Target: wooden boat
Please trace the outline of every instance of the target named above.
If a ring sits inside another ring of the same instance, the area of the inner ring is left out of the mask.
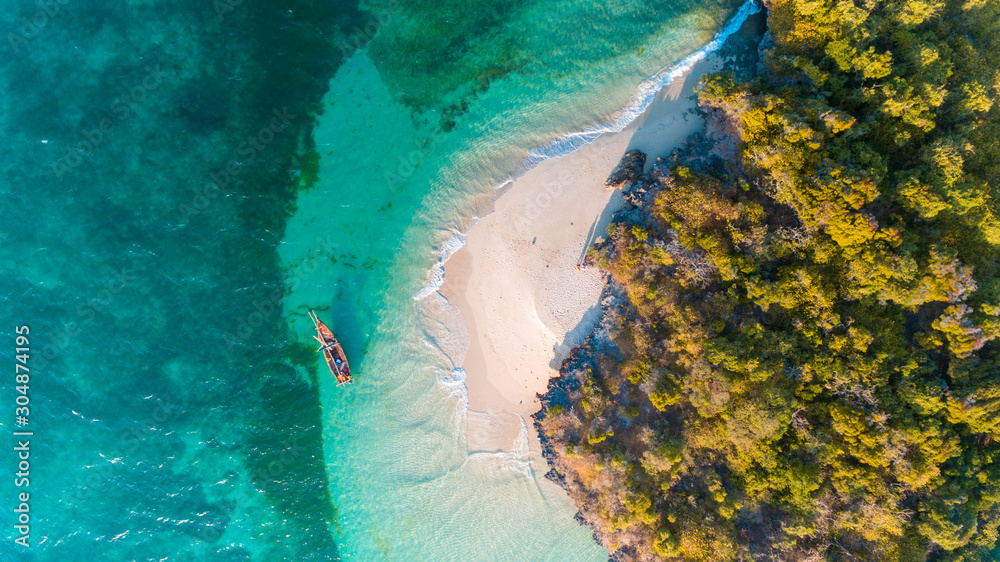
[[[310,311],[309,315],[317,331],[317,335],[313,338],[320,342],[321,346],[318,351],[322,352],[327,364],[338,383],[338,386],[348,383],[352,381],[350,370],[346,356],[341,346],[331,331],[318,317],[314,311]]]

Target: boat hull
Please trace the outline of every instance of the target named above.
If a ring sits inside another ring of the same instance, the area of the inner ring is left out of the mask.
[[[346,355],[341,346],[331,331],[318,317],[314,311],[310,311],[310,319],[312,320],[317,331],[317,335],[313,337],[321,344],[320,350],[331,372],[337,381],[338,386],[352,382],[352,378],[350,369]]]

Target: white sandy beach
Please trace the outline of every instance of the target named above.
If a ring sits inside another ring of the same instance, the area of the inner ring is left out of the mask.
[[[467,244],[447,261],[441,294],[460,309],[470,331],[470,346],[464,361],[470,410],[500,414],[505,410],[517,413],[531,426],[530,415],[539,409],[537,394],[545,392],[548,381],[573,348],[583,342],[599,317],[599,296],[603,286],[602,274],[597,269],[577,270],[589,245],[603,234],[614,213],[622,204],[620,191],[611,191],[603,184],[626,151],[637,147],[648,155],[646,170],[660,157],[680,145],[691,133],[704,129],[703,119],[688,111],[696,105],[691,95],[700,75],[719,63],[716,56],[711,56],[662,90],[648,110],[620,133],[607,134],[568,156],[545,161],[500,192],[493,212],[475,225],[467,236]],[[499,422],[504,416],[492,416],[499,434],[485,441],[510,443],[512,424]],[[485,439],[490,428],[468,428]],[[479,439],[470,434],[472,448]],[[533,429],[531,442],[538,441]],[[482,449],[494,449],[484,442]]]

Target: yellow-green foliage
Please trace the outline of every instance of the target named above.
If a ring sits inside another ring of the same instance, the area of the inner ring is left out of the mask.
[[[774,47],[767,53],[764,74],[742,83],[729,73],[705,78],[700,96],[705,107],[722,110],[739,132],[738,161],[708,164],[701,158],[680,159],[661,183],[652,208],[610,227],[608,241],[591,254],[625,290],[631,306],[577,389],[571,393],[572,412],[551,408],[543,424],[587,451],[596,466],[583,469],[576,449],[566,446],[580,498],[600,498],[600,508],[581,508],[603,540],[645,559],[722,560],[998,560],[1000,532],[1000,178],[1000,3],[996,0],[885,0],[871,3],[836,0],[773,0],[767,4]]]

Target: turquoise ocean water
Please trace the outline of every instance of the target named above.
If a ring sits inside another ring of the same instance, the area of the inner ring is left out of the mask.
[[[613,129],[632,118],[662,77],[649,78],[705,45],[739,7],[733,1],[681,2],[566,0],[328,2],[228,0],[172,1],[14,0],[0,13],[0,131],[6,146],[0,158],[0,268],[0,330],[5,368],[0,419],[7,441],[0,458],[1,560],[601,560],[608,556],[573,519],[574,511],[525,457],[526,434],[500,451],[471,451],[463,434],[468,421],[460,363],[464,342],[452,312],[435,295],[439,260],[454,248],[498,185],[533,161],[566,151],[589,137],[576,131]],[[339,334],[355,370],[355,384],[335,389],[310,340],[307,311],[314,308]],[[30,327],[30,411],[26,425],[15,424],[15,328]],[[16,487],[15,431],[31,431],[30,485]],[[30,492],[30,548],[17,545],[14,508],[18,492]]]

